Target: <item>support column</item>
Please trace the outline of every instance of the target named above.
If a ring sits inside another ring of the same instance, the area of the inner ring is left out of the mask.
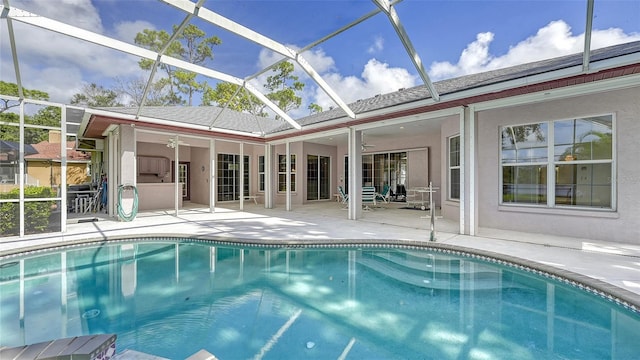
[[[244,189],[244,142],[241,141],[239,145],[239,168],[240,192],[239,207],[240,211],[244,211],[244,195],[245,197]]]
[[[465,135],[466,127],[466,122],[468,121],[469,111],[470,110],[466,107],[461,108],[459,120],[460,147],[459,151],[460,155],[460,162],[459,166],[460,172],[459,177],[460,177],[459,212],[459,234],[465,234],[465,211],[467,207],[465,203],[467,198],[466,193],[466,181],[465,177],[467,172],[465,170],[466,162],[465,143],[467,136]]]
[[[270,209],[274,207],[274,190],[273,185],[274,183],[273,178],[274,170],[273,166],[274,162],[273,156],[274,152],[274,146],[270,144],[264,144],[264,169],[265,173],[264,196],[264,204],[265,208]]]
[[[290,143],[288,140],[285,145],[286,149],[286,211],[291,211],[291,162]]]
[[[362,217],[362,196],[361,192],[362,184],[362,156],[361,152],[362,146],[362,132],[351,128],[349,130],[348,150],[349,168],[349,199],[348,218],[352,220],[358,219]]]
[[[209,202],[210,204],[209,209],[211,213],[215,213],[215,209],[217,194],[216,190],[217,179],[216,175],[217,167],[215,144],[216,146],[215,139],[210,139],[209,144],[209,159],[210,163],[209,170],[209,180],[210,187]]]
[[[179,201],[182,193],[179,181],[179,137],[177,134],[175,137],[174,160],[174,196],[175,212],[175,216],[178,216],[179,210]]]
[[[477,176],[476,153],[477,142],[476,131],[476,113],[475,108],[472,104],[468,110],[468,121],[465,121],[465,145],[467,149],[465,152],[465,176],[465,189],[467,196],[465,196],[465,213],[466,217],[465,226],[465,234],[476,236],[478,227],[477,222],[478,205],[477,204]]]
[[[118,139],[119,149],[116,149],[119,155],[118,160],[119,164],[117,165],[120,170],[120,178],[116,185],[115,191],[116,201],[121,200],[122,202],[122,209],[133,209],[134,196],[133,193],[128,191],[123,193],[123,198],[119,199],[118,192],[118,185],[136,185],[136,171],[135,136],[135,128],[129,125],[120,125],[118,130],[119,132],[119,141]]]

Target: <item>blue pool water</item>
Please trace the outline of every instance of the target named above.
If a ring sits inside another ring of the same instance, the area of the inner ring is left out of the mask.
[[[203,348],[221,359],[623,359],[639,359],[640,349],[640,314],[604,298],[563,282],[512,267],[450,253],[407,248],[316,248],[241,247],[198,241],[169,241],[161,239],[66,248],[0,259],[0,346],[15,346],[85,334],[116,333],[118,352],[130,349],[172,359],[184,359]]]

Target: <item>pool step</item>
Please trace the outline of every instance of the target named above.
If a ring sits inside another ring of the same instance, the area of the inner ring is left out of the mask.
[[[127,349],[121,353],[118,354],[112,359],[117,360],[169,360],[169,359],[149,354],[132,350],[131,349]]]
[[[117,360],[169,360],[169,359],[133,350],[128,349],[117,355],[112,359]],[[214,355],[203,349],[188,357],[186,360],[219,360]]]
[[[187,358],[186,360],[218,360],[218,358],[214,355],[210,353],[203,349],[201,349],[201,350]]]

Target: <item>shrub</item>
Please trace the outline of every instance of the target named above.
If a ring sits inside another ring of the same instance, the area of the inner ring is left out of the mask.
[[[33,202],[25,202],[24,209],[25,233],[31,234],[44,232],[48,226],[54,201],[37,201]],[[19,203],[15,202],[5,203],[0,204],[0,236],[4,236],[19,235],[20,222],[19,209]],[[51,188],[47,187],[25,187],[25,198],[48,198],[52,196]],[[0,198],[7,199],[16,199],[19,195],[19,189],[14,189],[9,192],[4,194],[0,194]]]

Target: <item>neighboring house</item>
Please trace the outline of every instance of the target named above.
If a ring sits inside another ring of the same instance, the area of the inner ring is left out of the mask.
[[[17,142],[4,140],[0,140],[0,188],[2,192],[6,191],[6,187],[17,183],[19,155],[20,148],[20,144]],[[38,152],[30,145],[25,145],[25,155],[34,154]]]
[[[26,172],[29,184],[43,186],[57,186],[61,184],[61,137],[59,131],[49,131],[49,140],[40,142],[30,146],[37,152],[25,156]],[[91,162],[91,155],[84,152],[75,150],[75,141],[66,141],[67,168],[67,185],[81,184],[90,182],[91,178],[88,170]]]
[[[209,107],[159,107],[88,109],[78,136],[104,140],[110,180],[110,213],[114,215],[115,191],[117,184],[136,184],[140,192],[140,206],[174,208],[176,197],[212,207],[219,201],[244,199],[245,195],[260,196],[266,207],[302,205],[313,201],[330,200],[339,184],[350,191],[351,206],[345,216],[355,220],[361,217],[360,187],[373,184],[379,192],[387,184],[397,193],[430,184],[437,186],[436,203],[445,218],[460,222],[460,233],[474,235],[493,230],[511,230],[635,243],[640,243],[640,185],[639,145],[640,124],[640,41],[591,51],[589,63],[584,66],[582,53],[434,83],[441,100],[432,99],[425,85],[357,101],[349,105],[357,118],[351,119],[338,108],[298,119],[303,130],[295,130],[287,123]],[[166,201],[152,204],[149,199],[165,193]]]

